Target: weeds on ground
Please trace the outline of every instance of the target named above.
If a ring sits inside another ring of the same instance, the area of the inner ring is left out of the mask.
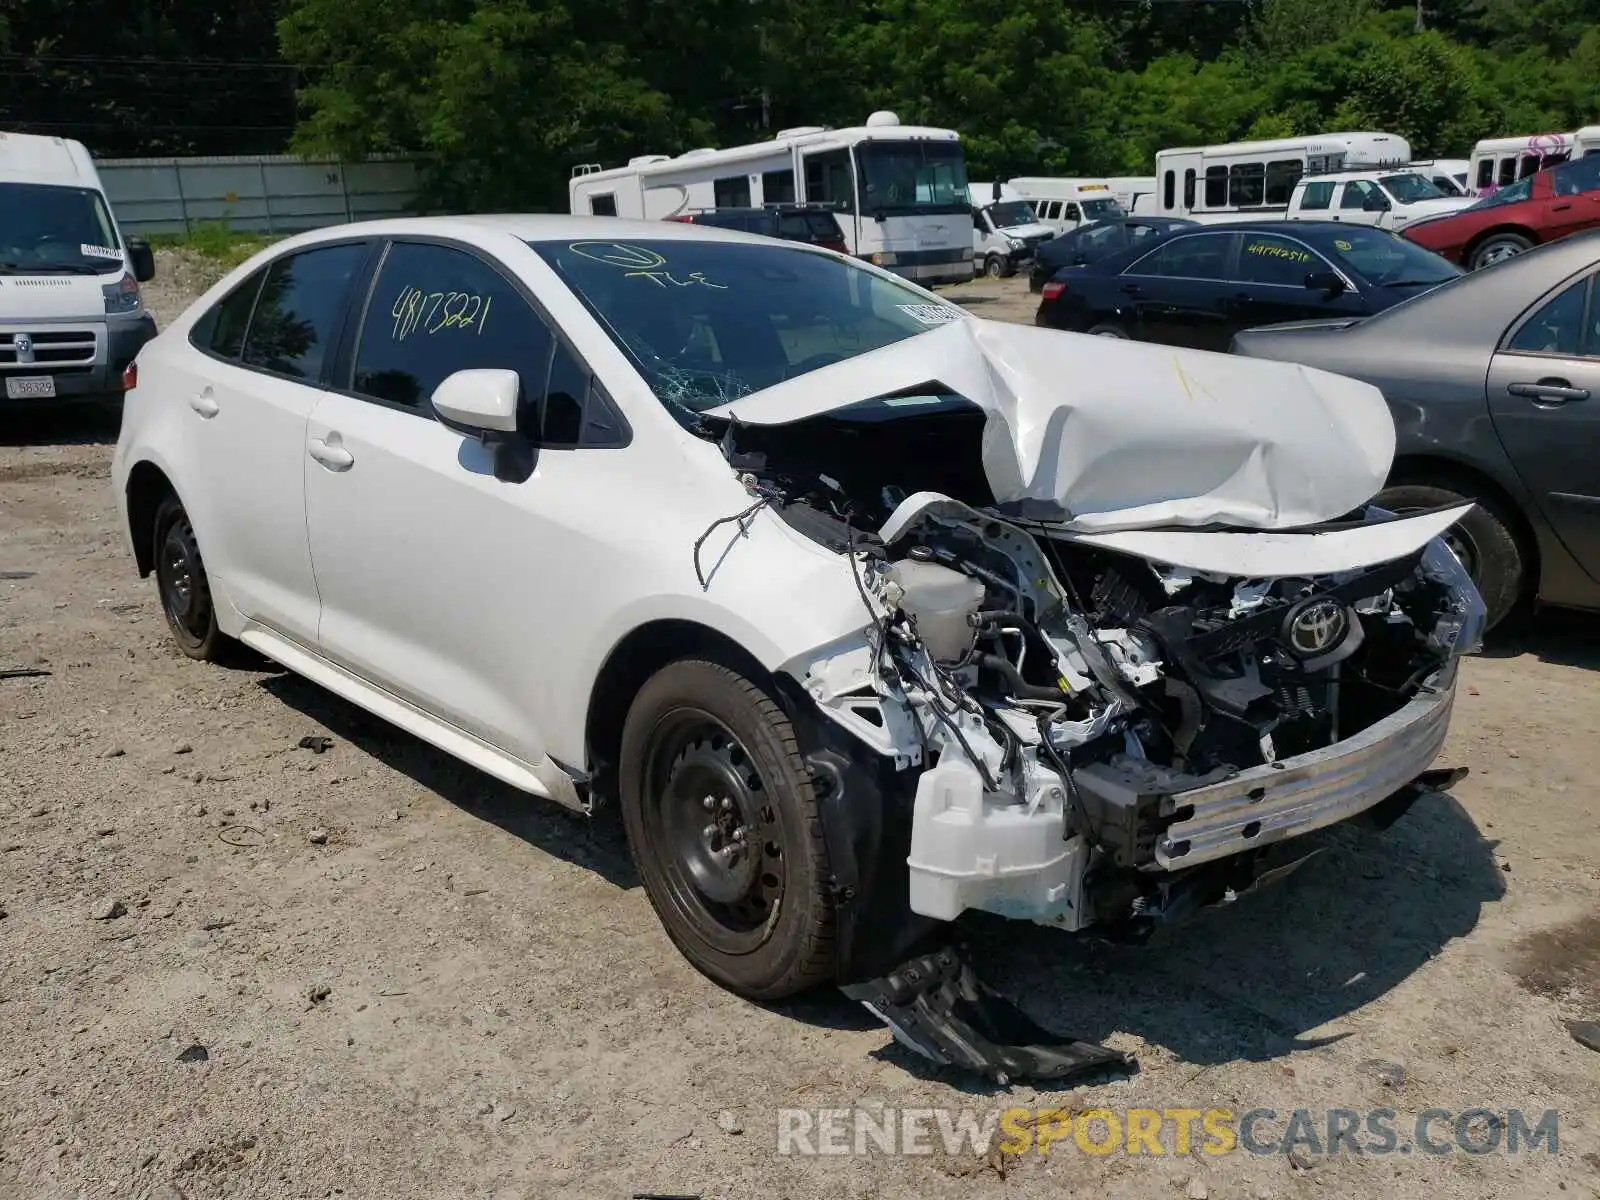
[[[283,236],[254,232],[233,230],[226,220],[193,222],[187,233],[153,235],[148,239],[154,247],[178,250],[187,250],[214,263],[225,273]]]

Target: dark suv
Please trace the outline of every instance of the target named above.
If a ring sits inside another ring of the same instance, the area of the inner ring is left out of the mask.
[[[722,208],[689,213],[669,218],[675,221],[727,228],[788,240],[804,242],[848,254],[848,247],[831,209],[823,206],[796,205],[773,205],[762,208]]]

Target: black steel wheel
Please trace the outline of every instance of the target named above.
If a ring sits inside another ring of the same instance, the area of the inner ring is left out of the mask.
[[[185,655],[200,660],[215,661],[221,654],[228,641],[217,625],[214,605],[198,541],[187,513],[176,497],[168,497],[158,508],[153,525],[153,557],[157,586],[164,613],[176,643]]]
[[[778,998],[823,982],[831,972],[835,916],[824,885],[828,875],[815,796],[791,724],[767,693],[734,671],[709,661],[688,660],[672,663],[647,682],[634,701],[625,724],[620,767],[622,813],[633,858],[654,908],[674,943],[697,968],[729,989],[754,998]]]

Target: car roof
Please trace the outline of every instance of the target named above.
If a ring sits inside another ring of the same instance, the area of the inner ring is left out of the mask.
[[[500,235],[524,242],[575,240],[643,240],[743,242],[771,248],[773,239],[708,224],[560,214],[485,214],[477,215],[394,218],[344,224],[301,233],[271,246],[273,254],[332,241],[361,237],[433,237],[477,240],[486,235]],[[803,243],[783,243],[798,252],[811,252]]]

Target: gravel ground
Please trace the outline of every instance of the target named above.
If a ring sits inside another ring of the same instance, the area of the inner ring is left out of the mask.
[[[1340,829],[1315,840],[1326,852],[1292,879],[1140,949],[1101,947],[1032,927],[977,923],[984,972],[1050,1026],[1139,1053],[1141,1074],[1103,1087],[997,1092],[919,1063],[861,1010],[830,993],[763,1007],[728,996],[688,968],[661,933],[616,836],[505,788],[269,664],[201,666],[172,651],[151,584],[137,579],[118,532],[107,473],[116,417],[0,423],[0,571],[32,574],[0,578],[0,665],[49,671],[0,684],[0,1197],[627,1197],[641,1192],[740,1197],[1483,1197],[1600,1195],[1599,1058],[1570,1037],[1564,1020],[1600,1016],[1600,878],[1592,803],[1600,752],[1600,619],[1550,613],[1503,636],[1468,665],[1444,762],[1473,768],[1453,796],[1424,802],[1384,836]],[[1559,1153],[1424,1156],[1087,1155],[1065,1141],[1053,1153],[795,1158],[776,1153],[779,1108],[901,1107],[1250,1108],[1297,1109],[1398,1109],[1401,1131],[1424,1109],[1560,1110]],[[977,311],[1028,320],[1025,283],[1010,279],[953,290]],[[150,302],[169,318],[202,272],[166,257]],[[329,739],[325,753],[298,747],[306,736]]]

